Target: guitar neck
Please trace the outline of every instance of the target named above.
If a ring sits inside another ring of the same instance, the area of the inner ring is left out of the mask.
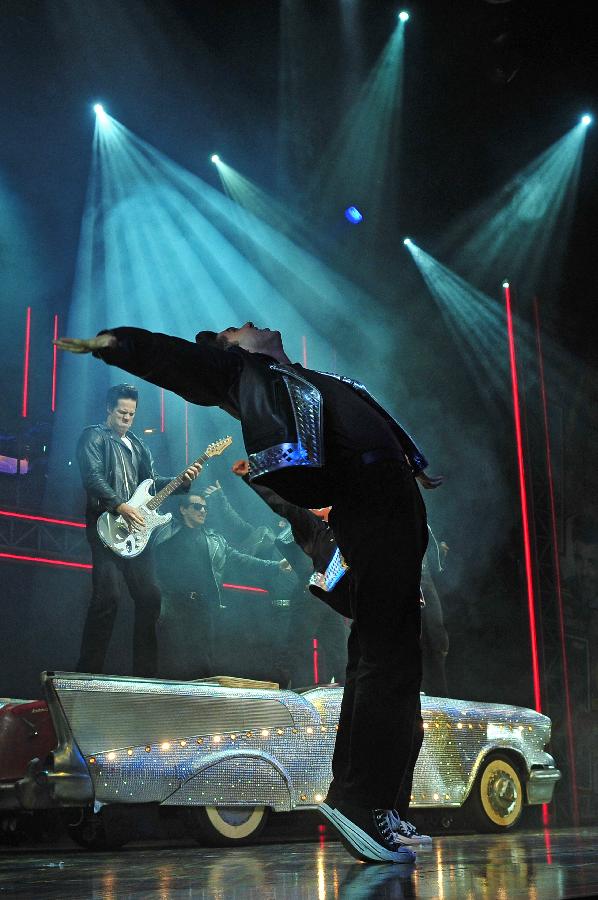
[[[146,504],[148,509],[154,510],[175,491],[179,488],[183,481],[185,475],[186,469],[171,481]],[[202,465],[208,460],[208,456],[206,452],[196,459],[191,465]]]

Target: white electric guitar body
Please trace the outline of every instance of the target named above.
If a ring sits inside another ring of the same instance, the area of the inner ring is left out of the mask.
[[[133,558],[139,556],[146,548],[156,529],[168,524],[172,518],[172,513],[160,514],[157,510],[161,503],[181,485],[185,474],[186,469],[154,496],[150,492],[154,484],[153,479],[146,479],[137,488],[127,503],[139,511],[145,521],[145,525],[131,529],[125,519],[120,515],[106,511],[97,519],[97,530],[102,543],[117,555],[123,558]],[[232,442],[232,437],[228,436],[208,446],[204,452],[193,464],[204,464],[207,459],[221,454]]]

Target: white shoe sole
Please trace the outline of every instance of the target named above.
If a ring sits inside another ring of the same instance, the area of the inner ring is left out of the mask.
[[[331,808],[326,804],[320,804],[319,809],[335,828],[344,844],[352,855],[361,860],[367,862],[412,863],[415,859],[415,854],[410,848],[402,847],[396,851],[387,850],[369,835],[336,809]]]

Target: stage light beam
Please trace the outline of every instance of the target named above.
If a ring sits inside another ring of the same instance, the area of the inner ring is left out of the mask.
[[[581,118],[581,124],[587,127],[591,124],[593,120],[592,116],[588,114],[584,114]]]
[[[399,13],[398,17],[401,22],[404,23],[408,21],[410,17],[409,13],[405,10],[404,10]]]
[[[215,164],[216,165],[220,162],[220,158],[218,154],[212,154],[210,158],[211,162]]]

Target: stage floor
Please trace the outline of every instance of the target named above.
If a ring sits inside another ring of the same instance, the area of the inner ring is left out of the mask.
[[[197,898],[208,900],[278,900],[282,897],[303,900],[434,898],[445,900],[514,900],[521,897],[542,900],[598,896],[598,828],[521,831],[499,836],[455,835],[436,836],[432,850],[418,852],[417,866],[365,865],[353,860],[339,843],[330,839],[315,824],[310,837],[289,842],[289,836],[265,835],[266,844],[229,849],[201,848],[186,841],[130,844],[119,852],[89,853],[63,841],[57,844],[0,849],[0,896],[37,898],[96,898],[102,900]]]

